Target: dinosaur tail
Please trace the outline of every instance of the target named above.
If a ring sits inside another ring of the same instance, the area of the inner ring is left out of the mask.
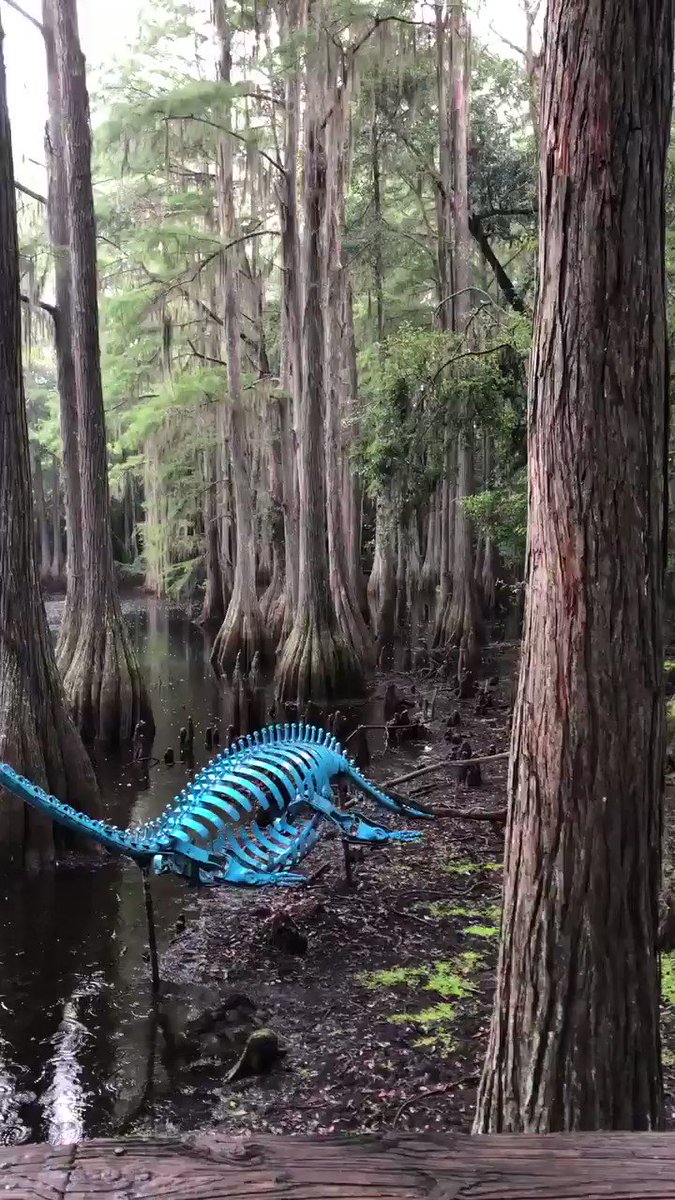
[[[89,817],[57,799],[4,763],[0,763],[0,786],[33,808],[45,814],[59,824],[79,834],[87,836],[112,851],[129,856],[140,862],[151,861],[152,849],[145,841],[112,825]]]
[[[359,790],[377,803],[391,811],[402,815],[424,819],[429,819],[434,815],[422,806],[414,804],[407,798],[394,793],[386,793],[365,778],[353,764],[349,764],[346,773],[351,780]]]

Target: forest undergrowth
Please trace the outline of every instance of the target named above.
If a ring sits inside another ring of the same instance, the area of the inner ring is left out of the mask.
[[[423,826],[422,842],[354,855],[351,886],[347,883],[341,840],[323,841],[306,865],[308,875],[320,873],[309,888],[256,895],[227,890],[200,897],[200,919],[174,938],[163,959],[163,975],[180,986],[211,983],[223,997],[242,994],[255,1004],[257,1024],[276,1031],[284,1056],[267,1075],[226,1083],[213,1090],[213,1064],[206,1060],[174,1065],[170,1083],[157,1091],[151,1119],[181,1124],[171,1097],[185,1088],[201,1099],[204,1119],[236,1132],[308,1133],[470,1130],[487,1040],[499,939],[504,828],[496,821],[439,817]],[[398,789],[425,788],[424,804],[501,813],[505,804],[506,762],[484,764],[480,787],[459,784],[457,768],[449,765],[460,735],[476,757],[508,749],[514,648],[502,646],[486,655],[480,676],[492,676],[491,708],[477,715],[475,698],[459,701],[450,687],[440,687],[419,762],[446,759],[447,768]],[[675,1124],[675,959],[664,956],[662,986],[663,1057],[668,1125]],[[411,768],[392,748],[374,756],[367,773],[382,782]],[[430,690],[426,677],[379,675],[374,690],[380,695],[393,680],[403,696]],[[675,849],[672,797],[667,804],[666,878],[672,875]],[[299,939],[301,954],[280,948],[274,932],[291,926]],[[143,1130],[147,1112],[136,1127]]]

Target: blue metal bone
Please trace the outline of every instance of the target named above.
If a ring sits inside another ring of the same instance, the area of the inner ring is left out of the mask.
[[[300,882],[301,876],[281,880],[281,866],[298,863],[319,840],[321,820],[329,820],[349,840],[375,843],[416,840],[419,835],[410,831],[391,831],[369,823],[361,813],[343,813],[332,801],[332,783],[342,777],[379,805],[397,814],[428,818],[428,813],[382,791],[363,776],[334,737],[318,727],[301,724],[270,727],[241,739],[210,762],[157,818],[137,828],[122,830],[111,824],[92,819],[56,799],[0,763],[0,785],[65,826],[135,860],[141,866],[149,866],[191,877],[197,882],[248,884]],[[265,831],[252,817],[255,807],[265,813],[276,807],[279,815]],[[310,821],[299,826],[292,821],[302,810],[314,813]],[[239,838],[231,829],[237,825]]]

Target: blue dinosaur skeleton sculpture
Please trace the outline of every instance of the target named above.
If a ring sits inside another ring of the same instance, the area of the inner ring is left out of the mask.
[[[362,775],[336,738],[317,727],[301,724],[271,726],[241,739],[210,762],[156,819],[128,830],[88,817],[50,795],[5,764],[0,764],[0,786],[71,830],[87,836],[110,850],[133,859],[145,873],[175,873],[201,885],[287,885],[304,882],[306,878],[293,870],[318,842],[324,822],[333,825],[347,842],[379,844],[418,840],[419,832],[389,830],[370,823],[361,812],[340,810],[333,801],[333,784],[341,780],[349,783],[379,806],[395,814],[424,819],[431,815],[413,804],[384,792]]]

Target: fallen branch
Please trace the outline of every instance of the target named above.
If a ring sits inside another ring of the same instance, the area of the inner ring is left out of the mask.
[[[404,775],[383,781],[381,785],[384,789],[408,782],[425,774],[437,770],[454,768],[458,769],[473,765],[507,760],[509,756],[509,751],[467,759],[447,759],[428,764]]]
[[[328,860],[319,866],[311,875],[307,877],[306,885],[311,885],[327,871],[330,865],[330,861]]]
[[[479,809],[478,808],[467,810],[450,806],[444,806],[440,808],[430,808],[425,810],[435,817],[441,817],[456,818],[464,820],[484,820],[502,824],[506,824],[507,814],[507,809],[503,808],[495,810]]]
[[[382,731],[387,732],[387,725],[377,724],[362,724],[353,730],[345,739],[345,745],[349,744],[349,741],[362,731]]]
[[[447,761],[438,761],[419,768],[406,774],[383,781],[380,786],[384,789],[404,783],[436,770],[446,769]]]
[[[394,914],[404,919],[411,920],[423,925],[427,926],[434,923],[429,919],[421,917],[416,914],[391,907],[389,911]]]
[[[395,1127],[398,1121],[406,1108],[416,1103],[422,1105],[427,1098],[445,1093],[464,1084],[477,1081],[480,1076],[476,1073],[472,1073],[461,1077],[458,1079],[445,1084],[442,1084],[419,1093],[407,1099],[399,1106],[392,1123],[392,1128]]]

